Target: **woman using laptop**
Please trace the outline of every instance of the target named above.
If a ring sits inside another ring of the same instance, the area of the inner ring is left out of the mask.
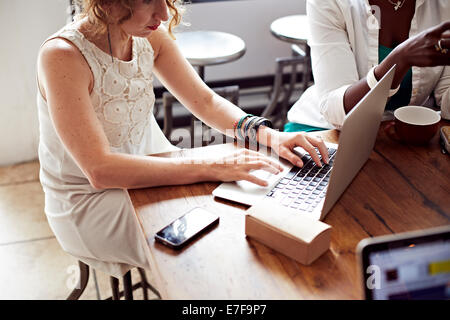
[[[450,119],[450,2],[445,0],[428,1],[424,0],[333,0],[329,1],[307,0],[307,11],[310,29],[310,38],[307,43],[311,46],[312,69],[314,74],[315,84],[307,90],[291,109],[288,114],[289,123],[285,127],[285,131],[312,131],[342,126],[345,116],[393,65],[397,65],[389,100],[386,106],[386,111],[391,111],[399,107],[407,105],[440,106],[442,118]]]
[[[241,109],[216,94],[205,85],[178,49],[171,30],[181,19],[174,0],[84,0],[83,5],[84,11],[81,18],[63,28],[46,40],[38,55],[38,103],[40,127],[39,159],[41,167],[40,178],[45,194],[45,211],[50,225],[64,250],[88,264],[117,277],[121,276],[133,266],[148,268],[148,263],[143,248],[144,242],[126,189],[194,183],[201,181],[225,181],[246,180],[261,185],[267,185],[264,181],[251,174],[251,170],[262,169],[277,174],[282,166],[257,152],[247,150],[225,155],[212,155],[204,161],[146,156],[154,153],[177,150],[168,141],[158,126],[152,112],[155,100],[152,84],[154,75],[190,110],[200,119],[223,133],[243,139],[266,144],[294,164],[301,165],[301,160],[291,150],[296,146],[301,146],[311,153],[316,162],[321,163],[314,147],[318,147],[326,163],[327,155],[325,144],[319,139],[301,134],[280,133],[270,128],[270,122],[265,119],[245,114]],[[160,24],[170,19],[167,29]]]

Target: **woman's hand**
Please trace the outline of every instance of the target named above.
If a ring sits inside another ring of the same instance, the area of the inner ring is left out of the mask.
[[[394,64],[397,66],[391,88],[397,88],[400,84],[409,69],[414,66],[419,67],[429,67],[450,65],[450,50],[446,53],[436,49],[440,40],[442,49],[450,48],[450,21],[448,21],[428,29],[406,40],[395,48],[374,70],[374,75],[378,80],[382,78]],[[361,84],[359,88],[350,87],[347,91],[344,98],[344,105],[346,112],[349,112],[353,107],[367,91],[368,87],[365,79],[358,82]],[[359,94],[351,93],[356,90]],[[361,91],[361,85],[365,88]]]
[[[380,79],[384,74],[386,70],[390,68],[394,63],[397,64],[396,77],[393,82],[397,85],[402,79],[407,70],[413,66],[420,67],[429,67],[450,65],[450,50],[445,53],[437,49],[439,40],[443,49],[450,47],[450,21],[447,21],[426,30],[406,40],[394,49],[389,55],[375,70],[375,76]],[[387,68],[380,68],[382,64],[387,64]]]
[[[279,132],[265,127],[262,134],[266,134],[270,135],[270,147],[281,157],[286,159],[294,165],[299,167],[303,167],[303,162],[299,156],[294,153],[293,149],[298,146],[302,148],[309,153],[314,161],[318,166],[322,166],[319,156],[315,148],[317,148],[322,156],[323,162],[328,163],[329,161],[328,149],[322,139],[317,136],[313,136],[300,132],[295,132],[291,133],[287,132]]]
[[[264,170],[276,175],[282,170],[282,166],[280,164],[266,156],[258,152],[246,149],[241,149],[228,155],[213,158],[206,161],[210,164],[209,176],[213,180],[226,182],[244,180],[251,182],[264,187],[268,185],[267,181],[265,181],[249,173],[254,170]]]
[[[404,61],[410,66],[427,67],[450,65],[450,52],[443,53],[439,50],[435,49],[441,39],[441,46],[444,48],[449,48],[449,38],[448,33],[450,30],[450,21],[446,21],[434,27],[428,29],[405,41],[397,47],[403,54]]]

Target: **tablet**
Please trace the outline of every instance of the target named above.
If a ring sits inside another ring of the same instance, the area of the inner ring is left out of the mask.
[[[450,299],[450,224],[443,227],[365,239],[358,244],[357,250],[360,266],[361,277],[366,299],[371,300],[418,300],[441,299],[446,300]]]

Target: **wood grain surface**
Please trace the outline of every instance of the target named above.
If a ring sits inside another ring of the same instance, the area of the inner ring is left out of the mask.
[[[382,123],[374,150],[368,161],[323,221],[333,227],[330,249],[310,266],[305,266],[245,236],[244,231],[244,214],[248,207],[213,197],[211,192],[220,184],[214,181],[181,186],[171,186],[129,190],[130,197],[148,244],[147,255],[163,299],[363,299],[359,268],[355,248],[360,240],[369,237],[415,230],[450,224],[450,157],[441,153],[437,134],[427,146],[408,146],[392,140],[386,135]],[[155,233],[191,208],[201,205],[220,215],[220,224],[179,252],[154,242]],[[200,156],[214,152],[223,154],[237,148],[233,143],[194,149],[186,149],[160,155],[173,157]],[[333,130],[320,133],[324,140],[336,143],[338,139],[338,132]],[[448,125],[449,121],[441,121],[442,125]]]

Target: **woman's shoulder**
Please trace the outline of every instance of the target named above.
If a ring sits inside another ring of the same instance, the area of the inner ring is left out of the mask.
[[[39,51],[39,55],[49,55],[53,57],[80,58],[81,52],[80,54],[79,45],[77,45],[79,38],[77,30],[77,26],[75,22],[73,22],[66,25],[50,36],[43,42]]]
[[[322,14],[328,13],[329,18],[341,19],[348,18],[352,16],[356,13],[356,15],[360,15],[365,17],[364,12],[368,12],[370,9],[370,5],[368,1],[360,0],[326,0],[328,1],[320,0],[307,0],[307,14],[310,15],[312,11]]]
[[[360,0],[329,0],[325,1],[321,0],[307,0],[307,5],[311,5],[325,9],[334,9],[338,10],[344,8],[349,8],[360,5],[364,5],[365,2]]]
[[[352,9],[354,5],[352,0],[332,0],[328,1],[318,0],[307,0],[306,7],[306,11],[308,16],[310,20],[310,24],[318,26],[331,25],[335,26],[341,29],[345,29],[346,25],[346,19],[353,17],[351,13]]]
[[[344,26],[345,20],[353,17],[352,11],[360,12],[364,12],[366,2],[359,0],[331,0],[327,1],[319,0],[307,0],[307,5],[306,7],[308,16],[317,21],[328,21],[336,25]]]
[[[47,59],[55,62],[62,61],[67,62],[80,60],[84,60],[83,56],[77,47],[71,42],[64,38],[56,37],[48,40],[42,45],[39,51],[39,59]]]
[[[75,46],[65,39],[61,38],[52,38],[42,45],[38,55],[38,62],[37,66],[38,70],[38,75],[48,78],[57,79],[64,78],[69,75],[70,78],[75,78],[80,80],[80,84],[85,82],[90,84],[92,82],[90,68],[80,51]],[[40,77],[38,76],[39,84],[40,82]]]
[[[157,58],[159,54],[167,43],[168,42],[173,41],[173,40],[170,36],[168,30],[164,25],[160,25],[156,31],[152,32],[150,36],[144,39],[146,39],[147,40],[154,52],[154,56],[155,60]]]

